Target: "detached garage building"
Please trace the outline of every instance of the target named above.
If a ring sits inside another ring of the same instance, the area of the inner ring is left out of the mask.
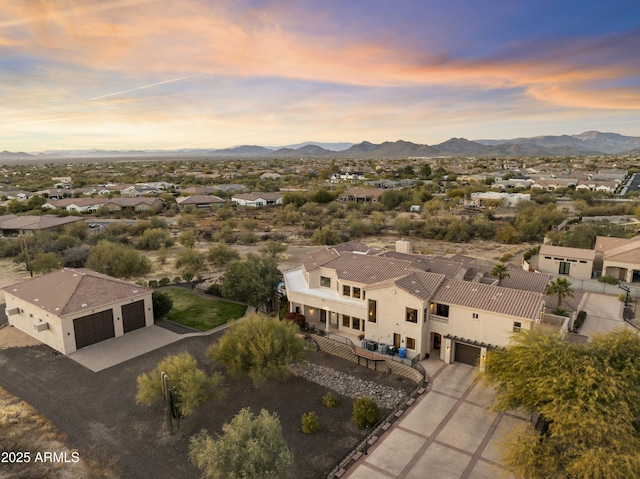
[[[152,290],[86,269],[65,269],[54,272],[19,283],[4,288],[6,312],[10,324],[64,354],[69,354],[79,349],[153,324]]]

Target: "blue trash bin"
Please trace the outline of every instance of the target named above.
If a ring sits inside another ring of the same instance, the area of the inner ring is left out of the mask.
[[[399,357],[400,359],[404,359],[406,356],[406,348],[404,347],[400,347],[398,350]]]

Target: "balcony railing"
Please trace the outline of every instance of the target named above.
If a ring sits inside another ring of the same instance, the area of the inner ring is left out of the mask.
[[[433,314],[429,314],[429,320],[432,321],[448,324],[449,320],[449,318],[444,316],[441,316]]]

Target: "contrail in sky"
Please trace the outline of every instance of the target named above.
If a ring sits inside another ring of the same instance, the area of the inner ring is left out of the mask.
[[[149,88],[161,85],[175,82],[192,78],[205,74],[206,73],[202,72],[193,75],[176,78],[159,82],[138,87],[130,89],[112,93],[107,94],[95,97],[89,99],[89,101],[94,101],[113,96],[121,95],[127,93]]]
[[[102,2],[91,5],[67,9],[58,10],[49,15],[51,18],[62,17],[69,17],[78,16],[91,13],[98,13],[123,7],[127,7],[147,3],[155,2],[159,0],[118,0],[111,2]],[[46,11],[44,16],[35,16],[11,20],[0,23],[0,28],[5,28],[21,26],[31,23],[39,22],[47,18]]]

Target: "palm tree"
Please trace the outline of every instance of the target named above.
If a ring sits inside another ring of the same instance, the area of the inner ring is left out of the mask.
[[[498,262],[491,271],[491,276],[499,278],[498,279],[498,286],[500,286],[503,279],[511,277],[510,276],[509,272],[505,264]]]
[[[549,296],[557,295],[557,304],[556,309],[559,308],[563,299],[569,297],[574,297],[574,293],[571,289],[571,283],[565,278],[557,278],[557,279],[549,283],[544,293]]]

